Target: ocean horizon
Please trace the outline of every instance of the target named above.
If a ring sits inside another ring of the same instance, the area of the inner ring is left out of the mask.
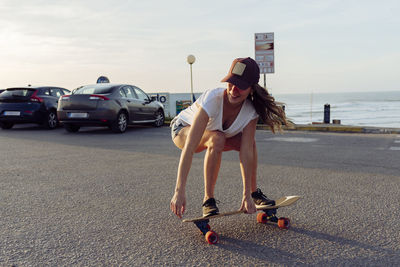
[[[284,103],[287,117],[293,122],[297,124],[310,124],[313,122],[323,122],[324,116],[324,108],[325,104],[330,104],[330,123],[333,120],[340,120],[342,125],[382,127],[395,128],[400,128],[400,91],[377,91],[375,92],[349,92],[331,93],[285,94],[273,93],[276,101]]]

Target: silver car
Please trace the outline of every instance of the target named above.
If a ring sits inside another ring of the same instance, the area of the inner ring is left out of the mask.
[[[57,111],[58,118],[68,132],[78,132],[81,126],[109,126],[114,132],[121,133],[125,132],[129,124],[138,124],[151,123],[157,127],[163,126],[165,117],[163,104],[149,97],[146,93],[136,86],[124,84],[109,84],[102,83],[100,84],[88,85],[80,87],[74,90],[72,94],[62,96],[59,101]]]

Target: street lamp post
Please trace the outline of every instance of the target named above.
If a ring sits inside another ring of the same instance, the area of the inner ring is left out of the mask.
[[[193,105],[193,85],[192,70],[192,65],[195,61],[195,56],[191,55],[188,55],[187,57],[187,61],[190,65],[190,69],[191,81],[191,102]]]

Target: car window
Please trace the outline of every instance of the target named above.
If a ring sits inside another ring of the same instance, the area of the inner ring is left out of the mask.
[[[122,88],[120,89],[119,90],[119,96],[125,98],[127,97],[125,92],[123,88]]]
[[[74,94],[109,94],[113,92],[113,87],[108,86],[104,87],[104,86],[89,85],[87,86],[80,87],[74,90]]]
[[[50,91],[50,95],[58,98],[62,95],[61,90],[57,88],[51,88],[49,89]]]
[[[133,87],[133,88],[135,92],[138,97],[139,100],[143,100],[144,101],[149,99],[146,93],[145,93],[140,89],[136,87]]]
[[[46,95],[50,96],[49,88],[42,88],[40,94],[42,95]]]
[[[125,86],[124,89],[128,98],[135,99],[139,98],[134,94],[134,93],[133,89],[129,86]]]
[[[66,89],[61,89],[61,90],[64,96],[65,95],[69,94],[72,92]]]
[[[11,88],[13,89],[8,89],[2,93],[1,97],[29,97],[37,90],[33,89],[27,89]]]

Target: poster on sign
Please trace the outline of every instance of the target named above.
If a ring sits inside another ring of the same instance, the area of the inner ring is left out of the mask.
[[[260,73],[263,74],[270,73],[274,73],[274,34],[273,32],[271,33],[255,33],[255,59],[260,69]]]

